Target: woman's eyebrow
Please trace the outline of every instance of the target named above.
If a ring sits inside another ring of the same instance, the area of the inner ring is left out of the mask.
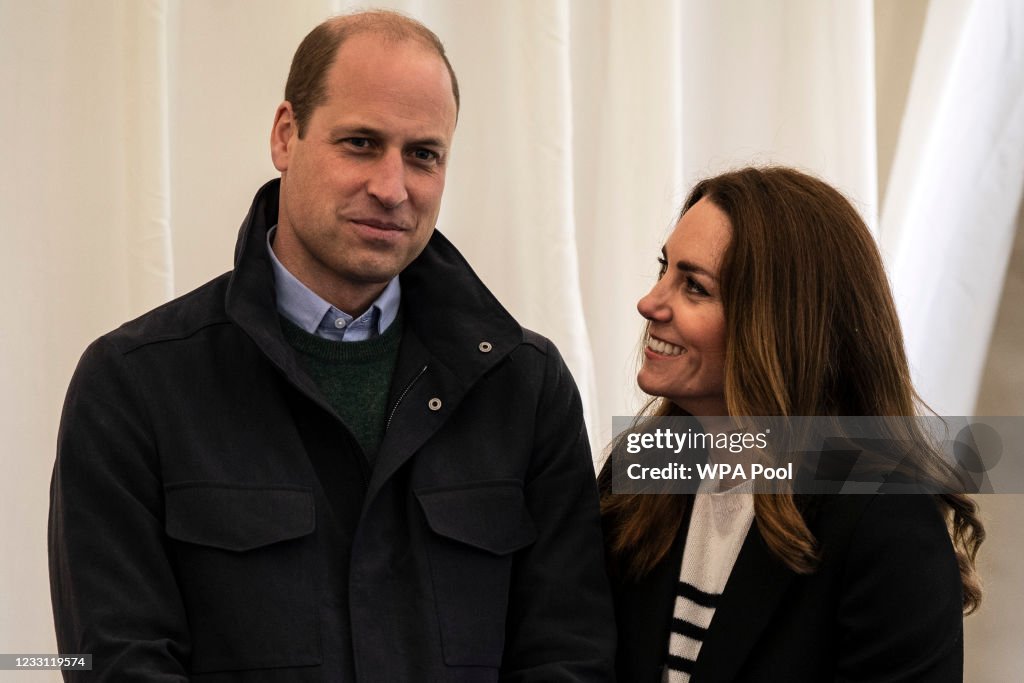
[[[678,270],[685,272],[692,272],[702,274],[717,281],[717,276],[707,269],[690,261],[684,260],[679,260],[675,262]]]
[[[690,272],[702,274],[716,281],[718,280],[718,277],[707,269],[691,261],[683,259],[676,261],[676,268],[683,272]],[[661,254],[663,259],[668,260],[666,248],[663,246],[661,249]]]

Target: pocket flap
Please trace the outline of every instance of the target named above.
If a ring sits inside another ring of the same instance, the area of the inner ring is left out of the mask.
[[[244,551],[311,534],[315,528],[314,499],[311,489],[299,487],[252,487],[197,483],[172,485],[165,488],[166,533],[174,539],[233,551]]]
[[[438,535],[499,555],[504,555],[528,546],[536,540],[537,534],[535,525],[526,509],[521,483],[515,480],[475,483],[463,486],[416,490],[416,494],[431,529]]]

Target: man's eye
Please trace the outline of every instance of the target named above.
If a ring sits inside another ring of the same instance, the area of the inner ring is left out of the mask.
[[[413,151],[413,156],[417,161],[426,162],[434,162],[439,160],[439,155],[432,150],[420,148]]]
[[[351,137],[353,138],[346,138],[341,141],[351,147],[359,148],[360,149],[369,148],[372,142],[367,138]]]

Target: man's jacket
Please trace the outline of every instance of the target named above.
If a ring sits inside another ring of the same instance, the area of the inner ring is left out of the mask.
[[[277,181],[261,188],[241,229],[234,270],[98,339],[85,353],[70,385],[61,422],[52,488],[49,537],[52,596],[60,651],[93,654],[93,670],[80,680],[313,681],[583,681],[610,680],[615,631],[603,561],[595,482],[576,387],[552,343],[520,327],[482,284],[452,245],[436,231],[422,255],[401,274],[404,332],[390,392],[383,443],[371,463],[298,362],[280,330],[265,232],[277,221]]]

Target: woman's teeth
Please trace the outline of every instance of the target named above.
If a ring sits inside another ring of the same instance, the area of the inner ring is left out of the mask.
[[[682,347],[650,337],[649,336],[647,345],[650,349],[657,353],[664,355],[673,356],[679,355],[685,351]]]

